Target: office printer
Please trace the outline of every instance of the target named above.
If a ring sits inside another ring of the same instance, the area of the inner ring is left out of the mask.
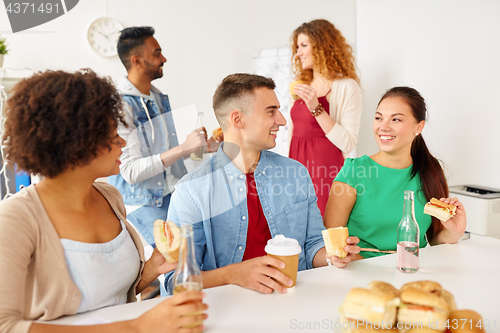
[[[465,208],[467,216],[467,226],[466,231],[478,235],[494,237],[500,239],[500,189],[495,189],[487,187],[474,185],[462,185],[458,186],[449,186],[450,197],[457,197],[463,204]]]

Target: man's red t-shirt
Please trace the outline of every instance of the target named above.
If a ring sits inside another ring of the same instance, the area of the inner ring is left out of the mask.
[[[267,244],[267,241],[272,238],[269,227],[260,202],[257,191],[256,184],[254,177],[254,173],[246,173],[247,194],[248,226],[245,254],[242,261],[266,255],[266,253],[264,249]]]

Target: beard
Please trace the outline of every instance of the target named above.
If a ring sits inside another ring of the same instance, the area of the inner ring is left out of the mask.
[[[163,75],[163,64],[161,65],[156,68],[150,63],[146,61],[146,72],[145,74],[150,77],[151,80],[154,80],[162,77]]]

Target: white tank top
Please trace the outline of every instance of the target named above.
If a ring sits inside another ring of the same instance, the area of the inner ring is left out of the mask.
[[[126,303],[128,291],[139,274],[140,260],[137,249],[123,222],[121,220],[122,231],[116,238],[106,243],[86,243],[65,239],[61,239],[70,278],[76,285],[81,293],[81,301],[78,309],[78,313],[89,311],[104,307]]]

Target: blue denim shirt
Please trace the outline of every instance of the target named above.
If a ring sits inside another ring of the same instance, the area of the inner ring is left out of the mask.
[[[159,105],[148,99],[145,103],[149,113],[149,118],[140,100],[141,97],[132,95],[124,95],[123,100],[132,108],[132,120],[128,122],[130,132],[137,129],[137,136],[139,140],[142,157],[148,157],[162,153],[178,145],[178,142],[171,111],[168,96],[157,92],[153,92]],[[161,207],[163,203],[163,195],[166,178],[165,172],[160,172],[154,176],[134,184],[128,183],[121,174],[109,177],[109,183],[116,187],[122,195],[126,205],[144,205]],[[187,172],[181,159],[171,166],[172,172],[179,178]],[[166,137],[167,133],[163,130],[164,126],[161,122],[162,118],[167,127],[168,135],[168,140]]]
[[[179,181],[172,197],[167,218],[179,225],[193,223],[195,252],[197,263],[204,272],[210,270],[241,262],[245,251],[248,226],[246,176],[230,160],[223,150],[221,145],[216,155],[207,160]],[[324,228],[313,185],[307,169],[299,162],[268,151],[262,151],[254,175],[258,194],[272,237],[279,234],[298,240],[302,248],[299,258],[299,270],[311,269],[314,255],[324,246],[321,232]],[[168,292],[172,292],[172,281],[173,272],[166,275],[165,285]]]

